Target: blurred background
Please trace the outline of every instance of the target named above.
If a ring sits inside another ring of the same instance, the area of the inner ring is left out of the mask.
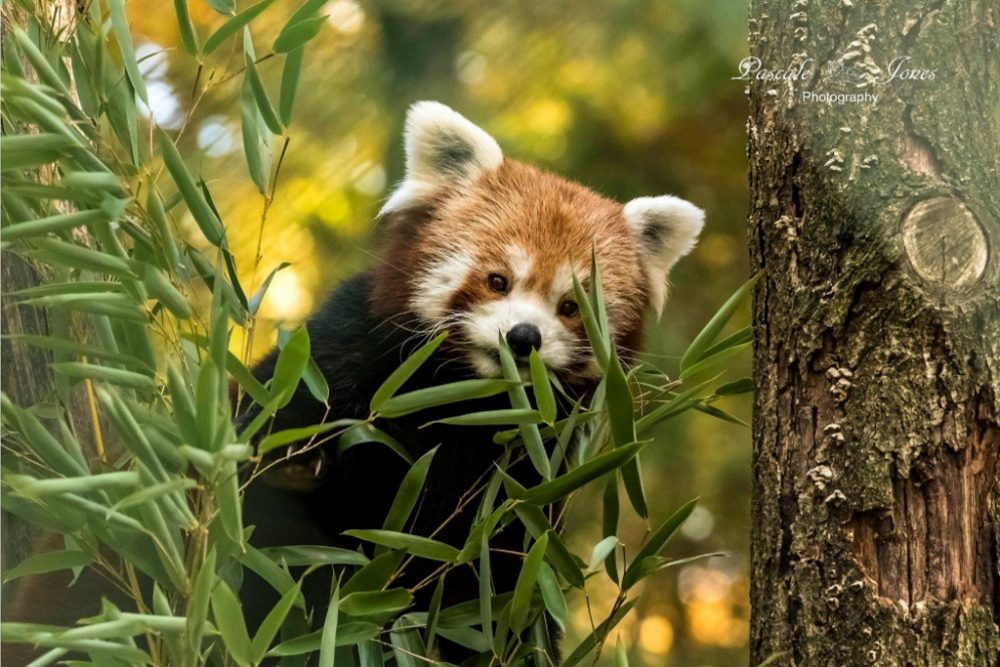
[[[256,359],[273,344],[277,327],[294,327],[343,278],[372,264],[372,217],[403,171],[401,131],[406,108],[417,99],[435,99],[450,105],[490,132],[508,155],[574,179],[616,199],[671,193],[691,200],[708,211],[708,225],[697,249],[674,270],[672,298],[661,321],[648,324],[648,361],[671,372],[685,346],[729,294],[748,276],[744,224],[747,205],[744,87],[731,79],[745,51],[746,5],[735,0],[517,0],[506,2],[439,0],[330,0],[321,11],[328,21],[308,47],[288,138],[275,138],[270,149],[275,161],[283,154],[275,197],[269,208],[245,171],[238,105],[239,87],[242,52],[220,48],[197,74],[182,51],[172,2],[130,3],[130,18],[150,97],[150,111],[160,125],[178,132],[211,190],[225,223],[245,290],[254,292],[271,270],[288,261],[271,284],[249,354]],[[669,569],[650,579],[643,600],[617,631],[629,648],[631,665],[702,667],[747,663],[750,431],[697,413],[668,423],[643,459],[654,527],[685,501],[700,495],[701,503],[667,553],[675,558],[723,550],[730,554]],[[260,74],[275,99],[281,72],[280,58],[267,58],[271,42],[298,3],[281,0],[254,22]],[[570,509],[568,540],[584,556],[600,538],[600,495],[579,498]],[[192,20],[204,36],[226,20],[204,0],[189,2]],[[577,596],[565,646],[570,648],[591,630],[586,604]],[[614,594],[611,583],[602,575],[588,583],[596,618],[607,611]],[[648,526],[632,515],[623,536],[639,543]],[[738,397],[719,407],[749,420],[749,400]],[[749,358],[738,361],[729,380],[749,374]],[[598,664],[613,664],[611,649]],[[748,323],[745,311],[733,325]]]

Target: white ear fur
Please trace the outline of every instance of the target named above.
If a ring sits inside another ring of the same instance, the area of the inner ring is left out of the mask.
[[[636,238],[650,284],[650,302],[657,315],[661,314],[667,295],[667,275],[676,262],[694,248],[704,224],[704,211],[687,201],[673,196],[666,195],[657,197],[641,197],[628,202],[624,208],[625,217]]]
[[[405,178],[381,209],[380,215],[424,203],[444,187],[467,184],[483,172],[498,167],[503,159],[502,151],[494,139],[486,132],[461,115],[445,105],[430,101],[422,101],[412,105],[408,111],[405,131],[406,173]]]

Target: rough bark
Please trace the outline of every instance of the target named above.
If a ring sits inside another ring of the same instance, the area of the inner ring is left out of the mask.
[[[806,64],[802,80],[749,81],[750,241],[752,265],[763,273],[754,297],[755,385],[751,664],[799,665],[971,666],[1000,665],[1000,616],[998,455],[1000,437],[1000,210],[997,119],[1000,36],[1000,9],[995,0],[873,1],[751,0],[750,51],[768,70]],[[907,56],[909,68],[937,69],[933,79],[885,81],[892,59]],[[831,105],[804,99],[804,93],[876,93],[878,102]]]

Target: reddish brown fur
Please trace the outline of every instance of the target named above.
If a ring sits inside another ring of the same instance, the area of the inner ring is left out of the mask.
[[[640,345],[642,317],[647,305],[647,280],[639,264],[638,249],[623,214],[622,205],[605,198],[580,185],[507,158],[497,169],[487,172],[462,192],[441,193],[440,198],[423,209],[392,213],[386,221],[388,241],[378,272],[375,295],[376,309],[387,317],[410,309],[415,277],[424,267],[456,249],[473,255],[476,269],[453,298],[451,307],[458,310],[499,296],[488,289],[486,275],[504,271],[508,247],[516,244],[529,252],[533,266],[526,288],[548,292],[557,269],[569,259],[581,280],[587,285],[592,249],[596,251],[610,318],[621,347],[633,350]],[[579,317],[563,321],[583,334]]]

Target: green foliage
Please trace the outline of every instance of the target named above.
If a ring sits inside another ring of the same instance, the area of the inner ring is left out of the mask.
[[[500,346],[504,379],[473,380],[400,394],[400,389],[447,335],[432,339],[405,360],[372,397],[368,420],[337,419],[312,427],[270,433],[272,418],[302,382],[322,401],[329,391],[310,357],[310,339],[304,327],[283,340],[273,379],[260,384],[229,349],[233,329],[252,333],[260,300],[271,279],[249,301],[238,279],[222,219],[203,176],[192,170],[181,149],[183,137],[142,121],[138,104],[146,95],[122,0],[91,3],[71,30],[57,29],[46,15],[33,16],[4,43],[2,247],[35,262],[48,282],[8,296],[24,306],[67,315],[75,327],[15,337],[16,342],[49,351],[56,390],[37,405],[20,405],[2,397],[4,435],[18,455],[3,457],[2,482],[5,508],[27,521],[65,536],[65,548],[30,557],[5,572],[5,579],[65,569],[95,568],[132,596],[133,610],[105,603],[101,613],[69,628],[6,622],[3,639],[49,649],[46,660],[79,651],[98,664],[257,665],[267,658],[315,654],[322,665],[332,665],[338,648],[350,647],[362,664],[422,664],[439,637],[470,647],[503,665],[532,664],[532,655],[549,653],[542,611],[564,626],[570,604],[583,604],[601,563],[619,591],[611,611],[561,664],[574,665],[601,651],[607,637],[636,602],[635,584],[670,563],[660,552],[694,507],[689,502],[649,535],[630,562],[616,554],[620,483],[638,515],[648,516],[639,453],[660,443],[643,438],[655,425],[695,408],[726,419],[713,400],[749,390],[744,380],[720,385],[714,379],[685,388],[655,370],[625,368],[613,346],[595,265],[588,292],[576,282],[581,314],[604,379],[593,396],[572,406],[567,419],[558,420],[558,406],[569,402],[535,354],[526,381],[506,347]],[[267,465],[263,453],[293,443],[306,443],[298,452],[325,445],[388,447],[412,464],[382,529],[349,531],[374,546],[374,557],[330,547],[296,545],[258,551],[248,544],[242,516],[240,478],[258,476]],[[494,474],[471,500],[479,503],[478,517],[462,549],[405,530],[419,500],[433,451],[416,460],[376,425],[385,420],[505,392],[511,409],[449,416],[446,423],[517,427],[496,435],[503,452]],[[281,160],[272,163],[270,138],[290,123],[305,44],[318,33],[320,2],[308,1],[292,15],[272,46],[284,63],[277,111],[256,69],[252,35],[257,17],[272,10],[267,0],[238,11],[233,3],[211,2],[228,20],[201,42],[182,1],[174,3],[182,42],[195,69],[225,45],[243,46],[242,120],[247,170],[265,199],[272,198]],[[553,510],[589,484],[605,488],[605,536],[585,562],[562,542]],[[715,343],[747,286],[721,309],[683,357],[685,380],[744,348],[750,336],[743,332]],[[523,524],[530,538],[514,592],[495,596],[491,583],[491,538],[512,520]],[[248,631],[237,596],[243,567],[258,573],[282,596],[255,634]],[[440,563],[430,610],[412,608],[413,592],[390,584],[414,558]],[[480,576],[481,600],[442,609],[442,582],[452,568],[473,565]],[[326,610],[303,609],[302,580],[330,566],[338,579]],[[239,403],[256,402],[261,413],[237,434],[226,388],[233,381]],[[525,455],[544,480],[524,489],[505,470]],[[87,433],[69,418],[71,395],[83,395],[94,418]],[[181,240],[178,223],[190,216],[201,237]],[[134,585],[136,573],[153,584],[148,590]],[[620,644],[618,664],[628,664]],[[497,502],[501,485],[509,499]]]

